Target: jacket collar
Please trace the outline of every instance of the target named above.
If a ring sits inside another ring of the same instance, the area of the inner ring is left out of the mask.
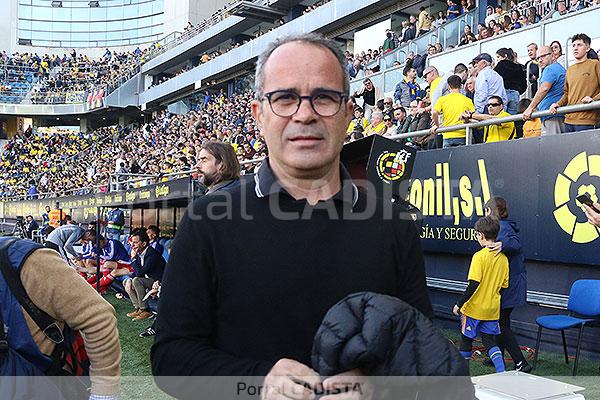
[[[289,196],[289,193],[281,186],[270,167],[268,158],[260,164],[258,171],[254,174],[255,188],[255,192],[258,198],[263,198],[271,195],[283,193]],[[354,184],[350,175],[345,167],[340,163],[341,190],[330,199],[343,202],[347,204],[352,208],[355,206],[359,198],[359,192],[358,187]]]

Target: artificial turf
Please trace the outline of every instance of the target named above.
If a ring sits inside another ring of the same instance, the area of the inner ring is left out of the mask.
[[[162,393],[155,385],[151,376],[150,353],[153,338],[142,338],[138,335],[151,324],[152,320],[137,322],[132,321],[125,315],[133,309],[129,300],[120,300],[115,298],[114,293],[108,293],[105,298],[115,307],[123,356],[121,365],[123,377],[121,399],[165,399],[170,398]],[[600,362],[588,360],[581,356],[579,361],[578,376],[574,378],[570,377],[571,369],[571,364],[566,365],[562,354],[541,351],[539,356],[538,365],[533,374],[547,377],[580,386],[585,387],[584,395],[586,400],[591,399],[600,400],[600,381],[599,370]],[[470,365],[471,375],[475,376],[495,373],[493,368],[484,366],[481,361],[476,355]],[[443,334],[449,339],[456,342],[458,338],[458,332],[453,330],[442,330]],[[509,360],[508,367],[512,366]]]

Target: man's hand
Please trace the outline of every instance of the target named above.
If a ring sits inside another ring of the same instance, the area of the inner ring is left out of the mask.
[[[372,384],[366,376],[362,374],[360,370],[355,369],[327,378],[323,383],[323,390],[332,394],[321,397],[320,400],[352,400],[356,399],[365,400],[372,400],[374,390]]]
[[[585,96],[585,97],[581,99],[581,103],[586,104],[588,104],[594,101],[592,97],[588,96]]]
[[[459,309],[458,305],[455,305],[453,309],[453,314],[457,316],[461,315],[460,314],[460,307]]]
[[[530,107],[529,107],[523,112],[522,119],[525,121],[527,121],[531,119],[531,114],[533,113],[533,109]]]
[[[435,124],[431,126],[430,131],[431,134],[436,134],[439,127]]]
[[[588,219],[588,222],[597,227],[600,227],[600,213],[596,213],[592,208],[584,204],[585,212],[586,215]],[[600,204],[595,202],[594,207],[598,210],[600,210]]]
[[[263,386],[264,386],[261,397],[262,400],[276,400],[283,399],[306,400],[311,400],[315,398],[314,391],[307,387],[314,388],[320,384],[320,378],[318,374],[309,367],[297,361],[289,359],[280,359],[272,368],[265,378]]]
[[[557,103],[553,103],[550,107],[549,109],[552,114],[556,114],[557,112],[557,110],[559,106]]]
[[[500,254],[502,250],[503,245],[501,241],[499,241],[492,244],[493,245],[488,245],[487,247],[490,251],[495,252],[496,252],[496,255]]]

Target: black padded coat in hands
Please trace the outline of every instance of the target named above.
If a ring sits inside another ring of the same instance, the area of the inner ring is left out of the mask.
[[[363,374],[380,378],[374,378],[375,398],[381,398],[382,383],[392,398],[398,398],[398,394],[402,393],[401,398],[438,399],[474,399],[474,389],[469,377],[468,364],[449,340],[445,339],[433,325],[429,319],[416,309],[398,298],[370,292],[361,292],[347,296],[328,311],[315,337],[312,353],[312,367],[322,376],[330,376],[355,369],[360,369]],[[391,376],[416,377],[421,378],[395,378],[385,380],[381,378]]]

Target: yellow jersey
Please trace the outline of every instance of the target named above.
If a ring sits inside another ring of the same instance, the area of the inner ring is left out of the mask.
[[[479,282],[478,288],[469,300],[462,306],[461,310],[462,314],[475,319],[484,321],[493,320],[498,320],[500,313],[500,289],[508,287],[509,279],[509,265],[507,257],[502,253],[498,254],[489,250],[488,248],[484,248],[473,255],[467,279]]]
[[[435,105],[434,109],[443,115],[443,121],[442,126],[447,127],[447,126],[458,125],[464,123],[460,118],[461,114],[466,111],[474,112],[475,108],[472,100],[460,93],[450,93],[439,98]],[[444,139],[465,138],[466,136],[466,132],[465,128],[460,130],[443,133]]]
[[[508,122],[503,124],[495,125],[489,125],[484,128],[484,141],[487,143],[508,140],[515,138],[516,132],[514,122]],[[503,110],[496,117],[500,118],[510,116],[512,115]]]

